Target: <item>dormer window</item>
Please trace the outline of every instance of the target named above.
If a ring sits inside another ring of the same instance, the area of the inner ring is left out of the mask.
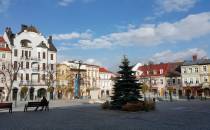
[[[29,43],[31,43],[31,41],[26,39],[24,39],[20,41],[21,45],[21,47],[29,47]]]

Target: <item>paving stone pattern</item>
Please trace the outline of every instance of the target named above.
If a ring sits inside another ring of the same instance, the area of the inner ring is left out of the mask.
[[[15,109],[15,110],[11,115],[6,111],[0,111],[0,130],[210,130],[210,101],[203,101],[196,100],[192,101],[187,101],[165,102],[158,102],[156,111],[149,112],[128,112],[105,110],[101,110],[100,105],[95,104],[71,103],[63,103],[53,102],[52,107],[49,112],[32,111],[24,113],[20,108]]]

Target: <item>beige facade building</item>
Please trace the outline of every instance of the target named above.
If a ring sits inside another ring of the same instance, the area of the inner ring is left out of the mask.
[[[5,71],[7,70],[5,70],[7,66],[9,66],[11,63],[11,51],[8,46],[8,45],[2,36],[0,36],[0,102],[5,100],[8,91],[6,87],[6,81],[9,86],[9,84],[8,80],[10,79],[5,78],[4,74],[6,74]]]
[[[81,98],[85,98],[98,99],[100,97],[99,76],[99,69],[100,67],[96,65],[94,65],[83,63],[79,64],[79,62],[75,61],[65,61],[61,64],[64,64],[70,67],[70,70],[73,75],[75,81],[75,78],[79,71],[80,71],[81,78],[80,83],[80,94]]]

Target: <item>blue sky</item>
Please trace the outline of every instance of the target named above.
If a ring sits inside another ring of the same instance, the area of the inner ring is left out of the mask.
[[[209,46],[210,44],[210,0],[0,0],[0,29],[3,35],[4,28],[10,26],[14,32],[19,32],[21,24],[35,25],[45,36],[53,35],[55,45],[58,49],[58,63],[64,60],[79,59],[91,63],[95,63],[109,68],[115,71],[123,55],[127,55],[132,64],[139,62],[146,62],[151,59],[155,62],[162,62],[186,60],[191,58],[191,55],[196,54],[201,58],[205,58],[210,56]]]

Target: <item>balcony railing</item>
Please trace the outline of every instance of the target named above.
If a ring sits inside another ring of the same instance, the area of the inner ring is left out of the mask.
[[[22,86],[46,86],[48,84],[45,82],[31,81],[21,81],[19,85]]]

